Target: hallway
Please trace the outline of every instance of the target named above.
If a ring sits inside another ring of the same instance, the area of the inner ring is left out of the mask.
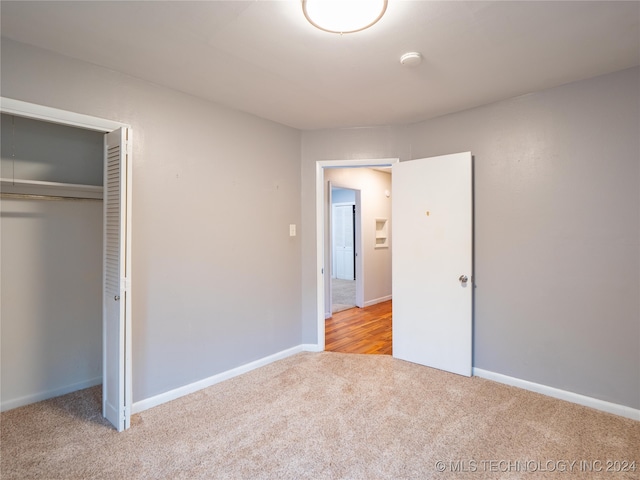
[[[392,301],[390,300],[369,307],[361,308],[353,308],[336,313],[331,317],[325,320],[325,351],[330,351],[346,353],[377,354],[392,355]]]

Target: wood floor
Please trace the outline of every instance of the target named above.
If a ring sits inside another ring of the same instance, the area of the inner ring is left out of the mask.
[[[369,307],[361,308],[354,308],[336,313],[325,321],[325,350],[346,353],[379,354],[392,355],[392,301],[390,300]]]

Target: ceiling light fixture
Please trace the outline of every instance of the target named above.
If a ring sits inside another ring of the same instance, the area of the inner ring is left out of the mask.
[[[379,21],[385,13],[387,6],[387,0],[302,0],[302,7],[304,15],[311,24],[320,29],[328,32],[341,34],[358,32],[370,27]]]

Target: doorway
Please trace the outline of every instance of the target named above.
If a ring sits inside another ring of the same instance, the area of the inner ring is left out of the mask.
[[[331,181],[329,186],[330,200],[330,219],[329,224],[331,232],[329,236],[331,244],[329,253],[331,257],[330,266],[330,313],[332,314],[352,308],[358,305],[356,291],[358,286],[362,287],[362,279],[358,278],[357,249],[360,225],[357,213],[357,197],[359,197],[359,191],[349,188],[337,187]]]
[[[393,295],[394,299],[393,346],[394,357],[451,372],[470,376],[472,364],[473,285],[473,179],[472,156],[470,152],[418,159],[398,164],[398,159],[343,161],[316,161],[316,193],[318,285],[318,348],[325,349],[325,324],[322,312],[325,285],[324,232],[324,201],[323,186],[325,171],[331,168],[394,165],[393,185],[397,195],[393,210],[397,228],[393,262]],[[375,219],[376,231],[380,225],[384,245],[384,232],[385,218]]]
[[[355,184],[343,181],[345,177],[339,175],[348,171],[367,170],[371,167],[389,167],[399,159],[375,159],[373,160],[339,161],[324,161],[316,163],[317,197],[317,218],[318,284],[317,288],[318,308],[318,343],[319,349],[325,350],[325,320],[331,316],[330,304],[331,256],[329,245],[330,224],[327,219],[331,190],[327,179],[331,179],[332,186],[356,190],[356,224],[362,227],[356,227],[356,265],[362,265],[356,268],[356,284],[362,283],[362,289],[358,292],[357,305],[363,307],[390,300],[391,281],[390,277],[390,250],[387,245],[376,250],[374,236],[378,212],[362,214],[365,202],[381,201],[389,204],[389,211],[384,216],[390,216],[390,198],[384,188],[375,190],[375,199],[369,197],[370,193],[362,190]],[[375,272],[380,269],[375,257],[389,256],[384,268],[389,270],[388,285],[377,288],[375,284],[368,284],[369,300],[365,302],[364,291],[368,276],[367,272]],[[369,256],[358,254],[366,248]],[[369,235],[365,238],[364,230]],[[358,221],[358,213],[362,217]]]
[[[120,431],[129,427],[131,408],[131,293],[130,289],[131,239],[131,181],[131,130],[126,124],[6,98],[0,97],[0,112],[17,117],[98,132],[104,135],[103,165],[104,173],[104,187],[98,187],[104,203],[102,211],[103,230],[102,249],[103,264],[102,337],[103,351],[102,374],[103,396],[103,415]],[[56,194],[73,187],[76,192],[87,190],[85,185],[80,189],[66,183],[27,180],[23,182],[13,179],[3,183],[3,193],[7,184],[31,189],[30,195],[44,195],[54,198]],[[31,395],[8,402],[6,409],[41,400],[38,396],[47,395],[51,392],[37,392]],[[115,310],[109,301],[119,305]],[[65,393],[57,390],[58,395]]]

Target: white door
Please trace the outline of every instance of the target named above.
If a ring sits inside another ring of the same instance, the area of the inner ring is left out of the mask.
[[[130,128],[121,128],[105,135],[104,214],[104,279],[103,302],[103,415],[120,431],[130,427],[131,391],[131,266],[130,255],[131,235],[131,152]]]
[[[456,154],[403,162],[394,165],[392,174],[393,200],[392,210],[393,226],[392,266],[393,274],[393,353],[394,357],[470,377],[472,366],[472,301],[473,297],[472,274],[472,161],[471,152]]]
[[[355,276],[354,255],[354,204],[333,204],[332,224],[334,259],[334,274],[335,278],[349,280],[354,280]]]

